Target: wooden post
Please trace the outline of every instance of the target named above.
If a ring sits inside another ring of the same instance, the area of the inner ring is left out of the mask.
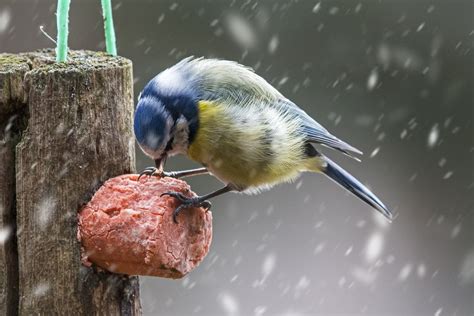
[[[119,57],[110,57],[102,53],[78,51],[70,51],[68,63],[55,63],[54,53],[50,51],[21,55],[27,59],[24,63],[28,68],[18,86],[10,87],[10,91],[19,90],[28,115],[27,124],[16,147],[15,164],[5,165],[5,169],[10,172],[16,168],[15,182],[18,266],[10,269],[17,271],[18,295],[12,290],[12,298],[6,300],[7,310],[16,310],[9,305],[16,300],[17,312],[21,315],[38,314],[79,315],[140,315],[138,278],[95,271],[80,264],[80,245],[77,240],[77,210],[90,199],[95,189],[108,178],[133,171],[135,161],[132,128],[133,99],[132,66],[129,60]],[[0,185],[0,196],[9,191]],[[0,64],[9,58],[0,54]],[[6,104],[7,108],[16,103],[10,99]],[[14,286],[14,278],[7,288]],[[6,106],[0,102],[0,109]]]
[[[21,131],[26,123],[25,110],[26,97],[23,87],[23,79],[25,74],[30,68],[25,57],[10,55],[0,55],[0,315],[16,315],[18,310],[18,257],[16,237],[15,182],[15,147],[19,140]]]

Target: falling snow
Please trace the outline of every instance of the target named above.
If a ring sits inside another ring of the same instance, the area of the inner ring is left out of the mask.
[[[424,28],[425,24],[426,23],[422,23],[417,27],[416,32],[419,32]]]
[[[226,315],[238,315],[239,311],[239,308],[238,303],[235,297],[228,293],[225,293],[225,292],[218,295],[218,301],[220,304],[223,310],[225,311]]]
[[[276,51],[279,45],[279,39],[277,35],[274,35],[270,40],[268,47],[268,50],[270,54],[274,54]]]
[[[338,286],[340,287],[344,287],[344,285],[345,285],[347,281],[346,277],[343,276],[339,278],[338,282]]]
[[[474,250],[471,250],[465,257],[463,261],[460,269],[459,276],[460,279],[462,284],[473,284],[474,282]]]
[[[461,225],[460,223],[456,225],[452,228],[451,235],[450,234],[451,239],[455,239],[460,234],[461,230]]]
[[[0,246],[4,245],[11,236],[12,232],[12,228],[9,226],[5,226],[2,228],[0,228]],[[2,214],[1,210],[0,209],[0,214]]]
[[[353,249],[352,245],[351,247],[348,248],[345,253],[344,256],[347,256],[351,254]]]
[[[178,3],[174,3],[172,4],[171,4],[169,8],[171,12],[172,11],[173,11],[177,9],[178,7]]]
[[[359,13],[362,7],[362,4],[360,3],[358,3],[355,8],[354,11],[355,13]]]
[[[339,12],[339,8],[337,7],[331,7],[329,11],[329,14],[334,15],[335,15]]]
[[[12,14],[11,13],[10,9],[6,8],[0,11],[0,34],[6,31],[10,25],[11,17]]]
[[[443,180],[447,180],[447,179],[451,178],[454,173],[453,171],[449,171],[445,173],[443,177]]]
[[[377,276],[378,275],[374,272],[364,268],[358,267],[357,267],[351,270],[351,272],[352,276],[358,281],[366,285],[372,284],[376,280]]]
[[[257,37],[252,27],[248,21],[242,16],[237,14],[229,14],[225,21],[228,29],[231,35],[236,42],[244,49],[252,49],[256,48],[257,44]]]
[[[164,20],[165,18],[165,14],[164,13],[160,14],[160,15],[157,21],[157,24],[161,24]]]
[[[383,249],[384,240],[383,235],[379,232],[374,232],[370,237],[367,243],[365,253],[365,258],[368,262],[372,262],[376,260],[380,255]]]
[[[285,76],[286,77],[284,77],[278,82],[278,86],[282,86],[283,85],[287,82],[289,78]]]
[[[420,279],[423,279],[426,275],[426,266],[423,264],[419,264],[417,268],[417,274]]]
[[[400,46],[395,46],[384,43],[378,47],[377,53],[377,57],[378,61],[385,69],[391,66],[397,67],[403,71],[422,71],[424,63],[423,59],[419,52],[415,50],[408,47]]]
[[[230,283],[232,283],[236,281],[238,279],[238,275],[234,275],[230,280]]]
[[[378,80],[378,72],[374,69],[370,74],[367,81],[367,88],[370,92],[372,90],[376,87]]]
[[[254,312],[254,316],[260,316],[264,315],[265,311],[266,313],[267,307],[265,306],[257,306],[256,308],[255,306]]]
[[[302,291],[308,288],[311,282],[307,276],[302,276],[299,280],[295,287],[295,290],[298,291]]]
[[[405,129],[403,130],[402,131],[400,135],[400,138],[403,139],[407,136],[408,131]]]
[[[324,242],[320,243],[319,243],[314,250],[314,254],[316,255],[320,253],[324,250],[326,245],[325,244]]]
[[[297,191],[298,190],[302,187],[303,183],[303,180],[299,180],[296,185],[295,187]]]
[[[439,131],[438,124],[435,124],[431,129],[429,133],[427,142],[428,146],[428,147],[433,148],[436,144],[438,140],[440,132]]]
[[[380,151],[380,147],[377,147],[371,152],[370,157],[371,158],[375,157],[379,152]]]
[[[37,222],[41,230],[44,230],[49,224],[55,211],[57,201],[53,198],[54,197],[48,196],[42,199],[39,203],[36,209],[36,214]]]
[[[447,159],[443,157],[443,158],[440,159],[438,163],[439,168],[440,167],[444,167],[446,165]]]
[[[272,253],[266,256],[262,264],[261,271],[263,276],[262,279],[265,280],[273,271],[275,267],[276,263],[276,255]]]
[[[401,270],[399,273],[398,278],[398,280],[403,282],[404,281],[408,278],[411,273],[412,269],[412,265],[410,264],[406,264]]]
[[[321,3],[319,2],[313,7],[312,12],[314,13],[318,13],[320,11],[321,7]]]
[[[47,283],[39,283],[33,290],[33,295],[37,297],[40,297],[45,295],[49,292],[50,288],[50,285]]]

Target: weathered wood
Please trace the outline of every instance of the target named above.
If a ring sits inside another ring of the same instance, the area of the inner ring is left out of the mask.
[[[24,126],[25,96],[23,86],[23,76],[30,69],[27,58],[14,55],[2,54],[0,58],[0,315],[16,315],[18,311],[18,258],[16,238],[15,183],[15,147],[19,140],[20,133]]]
[[[28,119],[27,127],[16,149],[16,211],[19,273],[19,314],[64,315],[136,315],[140,313],[138,290],[138,278],[95,271],[80,264],[80,245],[77,240],[77,210],[89,199],[96,188],[108,178],[132,171],[134,167],[134,145],[131,127],[133,107],[132,78],[132,66],[130,61],[119,57],[109,57],[102,53],[84,52],[71,52],[67,64],[55,64],[52,52],[25,54],[32,69],[25,73],[24,91],[27,99]]]
[[[24,107],[27,97],[24,89],[23,82],[25,73],[31,69],[30,60],[25,56],[9,54],[0,54],[0,118],[5,119],[10,114]]]
[[[15,185],[14,154],[14,143],[11,138],[3,133],[6,124],[2,124],[2,132],[0,135],[0,226],[0,315],[15,315],[17,308],[16,308],[18,297],[18,259],[16,241],[14,234],[16,224],[15,213],[14,209],[15,193],[14,189]]]

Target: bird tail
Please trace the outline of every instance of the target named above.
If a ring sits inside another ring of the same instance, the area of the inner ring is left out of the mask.
[[[392,214],[384,204],[380,200],[380,199],[358,180],[334,162],[325,156],[319,157],[325,161],[320,168],[320,172],[321,172],[334,181],[343,187],[368,204],[374,208],[383,215],[390,221],[392,220]]]

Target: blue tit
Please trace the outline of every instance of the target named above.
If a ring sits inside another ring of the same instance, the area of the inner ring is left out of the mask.
[[[146,168],[141,175],[153,175],[181,177],[210,173],[226,185],[221,189],[192,199],[172,191],[165,194],[180,200],[181,204],[174,212],[174,221],[182,209],[191,206],[211,207],[208,199],[230,191],[257,193],[280,183],[294,180],[302,172],[322,173],[333,180],[391,220],[392,214],[382,202],[363,184],[313,146],[321,145],[331,148],[356,159],[362,152],[334,136],[302,110],[251,69],[231,61],[189,57],[160,73],[149,82],[140,94],[134,118],[134,130],[137,141],[143,152],[155,160],[155,167]],[[163,172],[163,166],[166,158],[177,154],[183,154],[205,167],[198,169],[174,172]]]

